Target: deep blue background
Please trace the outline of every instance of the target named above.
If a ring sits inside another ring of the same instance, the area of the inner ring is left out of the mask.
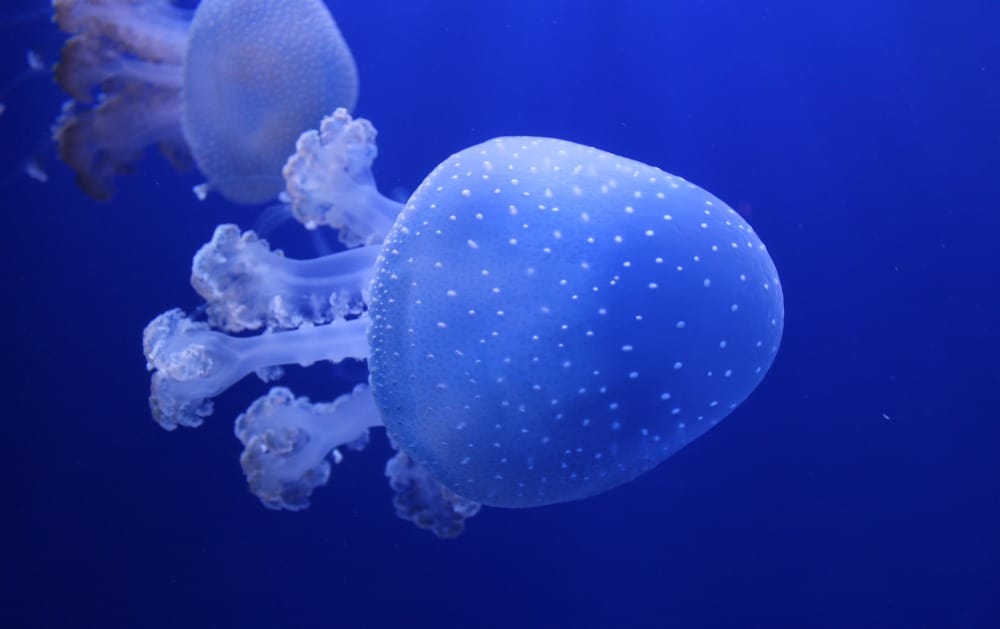
[[[0,275],[3,361],[0,499],[5,543],[0,563],[0,625],[7,627],[437,627],[1000,627],[1000,426],[996,425],[1000,367],[997,181],[1000,168],[1000,4],[992,0],[555,1],[339,0],[330,4],[361,68],[362,96],[356,112],[380,128],[377,173],[383,191],[410,190],[447,154],[496,135],[535,134],[567,138],[651,163],[695,181],[743,211],[765,240],[783,277],[787,316],[784,343],[772,371],[755,395],[723,424],[648,475],[610,493],[581,502],[533,510],[484,510],[457,541],[441,541],[394,517],[382,468],[389,449],[380,442],[338,467],[309,510],[296,514],[267,512],[245,489],[230,420],[265,388],[250,378],[220,399],[215,416],[200,429],[164,433],[149,418],[140,331],[153,316],[170,307],[198,304],[187,278],[191,256],[220,221],[253,227],[260,210],[194,201],[195,174],[178,175],[151,153],[110,204],[95,204],[74,187],[72,175],[47,152],[48,185],[19,176],[22,162],[37,152],[63,97],[47,78],[31,76],[0,96],[8,108],[0,118]],[[0,85],[20,71],[28,47],[54,61],[61,36],[43,19],[17,21],[45,3],[3,1],[0,22]],[[301,392],[328,399],[354,374],[320,366],[292,373]],[[272,241],[304,256],[314,247],[294,224],[274,232]]]

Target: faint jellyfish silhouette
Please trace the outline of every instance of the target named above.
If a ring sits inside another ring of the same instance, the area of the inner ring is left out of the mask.
[[[46,74],[45,63],[40,54],[33,50],[28,50],[25,55],[26,67],[21,71],[0,85],[0,117],[6,112],[6,102],[9,94],[13,91],[23,82],[29,78]]]
[[[283,186],[280,171],[298,136],[335,107],[352,108],[357,98],[357,73],[354,60],[336,24],[321,0],[278,2],[271,0],[203,0],[193,12],[179,9],[166,0],[54,0],[56,23],[71,35],[54,70],[57,81],[74,100],[67,103],[54,131],[62,159],[75,170],[80,186],[94,198],[107,199],[112,194],[114,176],[130,170],[145,148],[156,143],[175,167],[184,168],[192,159],[208,180],[207,187],[238,203],[260,203],[275,197]]]
[[[30,79],[48,75],[47,65],[40,53],[34,50],[27,50],[25,56],[26,65],[20,72],[9,78],[0,86],[0,124],[19,124],[8,120],[8,100],[14,101],[11,111],[32,107],[30,101],[11,97]],[[50,144],[49,137],[45,139],[15,158],[16,168],[0,171],[0,188],[6,187],[9,183],[22,176],[26,176],[40,183],[47,183],[48,175],[44,166],[43,157]],[[0,25],[8,25],[22,18],[26,20],[35,18],[37,14],[33,12],[24,15],[15,15],[10,23],[0,20]],[[9,136],[5,136],[8,153],[15,154],[22,153],[21,149],[16,147]]]
[[[648,165],[574,143],[549,138],[513,137],[494,139],[452,155],[427,176],[388,229],[384,221],[390,203],[378,197],[369,170],[375,155],[374,129],[341,110],[323,123],[324,132],[305,135],[285,170],[290,199],[313,209],[296,212],[342,230],[357,247],[312,261],[288,261],[252,234],[224,225],[195,258],[193,283],[208,303],[208,322],[196,321],[174,309],[147,326],[143,345],[152,375],[151,409],[162,427],[196,426],[212,411],[211,399],[251,371],[268,380],[280,376],[279,365],[367,359],[370,379],[330,405],[314,405],[276,388],[237,421],[237,434],[246,447],[241,461],[252,491],[268,506],[296,509],[306,506],[312,489],[329,479],[329,458],[340,462],[339,446],[358,447],[372,427],[384,426],[398,453],[387,466],[398,514],[442,536],[455,536],[479,506],[528,507],[579,499],[611,489],[654,467],[729,414],[758,386],[777,352],[783,325],[783,298],[776,270],[760,239],[740,216],[702,188]],[[252,338],[224,333],[265,328]]]

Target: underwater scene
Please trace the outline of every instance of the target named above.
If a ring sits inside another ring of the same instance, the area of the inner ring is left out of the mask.
[[[7,421],[4,516],[10,543],[0,568],[0,626],[14,628],[257,627],[598,628],[693,627],[1000,627],[1000,428],[996,423],[1000,377],[1000,219],[995,211],[1000,165],[1000,3],[978,0],[902,2],[457,0],[1,0],[0,5],[0,195],[7,366],[2,379]]]

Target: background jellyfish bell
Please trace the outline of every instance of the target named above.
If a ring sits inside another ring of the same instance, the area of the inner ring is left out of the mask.
[[[182,120],[185,137],[198,165],[213,187],[228,199],[240,203],[256,203],[275,197],[284,185],[280,171],[300,134],[313,126],[316,120],[338,107],[352,109],[357,101],[358,79],[354,61],[333,19],[322,0],[281,3],[265,0],[203,0],[192,20],[184,73],[185,94]]]
[[[54,130],[63,160],[76,171],[80,184],[93,198],[106,199],[112,194],[114,177],[128,170],[148,145],[158,145],[176,167],[184,168],[190,156],[207,179],[208,187],[234,202],[248,204],[265,202],[277,195],[282,185],[280,170],[298,135],[337,106],[353,107],[357,97],[357,73],[353,58],[325,4],[320,0],[273,2],[266,0],[203,0],[191,13],[165,0],[54,0],[55,20],[70,36],[54,74],[65,91],[72,96]]]

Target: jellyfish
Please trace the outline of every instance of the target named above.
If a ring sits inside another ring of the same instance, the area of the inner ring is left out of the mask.
[[[28,50],[25,55],[26,67],[20,72],[0,85],[0,116],[2,116],[6,109],[6,101],[9,94],[13,91],[24,81],[32,77],[44,75],[46,73],[45,68],[45,63],[40,54],[33,50]]]
[[[168,0],[54,0],[55,21],[70,37],[55,68],[56,81],[71,96],[53,130],[62,159],[76,172],[79,184],[92,198],[107,199],[112,194],[114,176],[129,171],[146,147],[156,144],[175,167],[183,170],[193,161],[207,180],[204,190],[214,190],[235,203],[250,204],[268,201],[282,190],[281,168],[300,134],[335,107],[352,108],[357,99],[358,81],[354,60],[333,18],[321,0],[274,1],[270,0],[203,0],[193,12],[176,7]]]
[[[26,63],[24,69],[0,85],[0,124],[5,123],[4,117],[8,108],[7,99],[30,79],[47,75],[46,63],[39,52],[28,50],[25,55]],[[24,175],[40,183],[47,183],[47,174],[39,154],[48,143],[47,138],[39,144],[26,156],[21,156],[18,160],[18,167],[9,171],[0,172],[0,187],[5,187],[11,181],[20,176]],[[34,15],[28,14],[25,19],[30,19]],[[0,19],[0,27],[4,23]],[[15,20],[21,17],[17,16]]]
[[[388,228],[369,169],[375,152],[373,127],[340,110],[317,131],[304,135],[285,169],[288,199],[313,208],[306,214],[347,232],[355,246],[314,260],[287,260],[254,234],[226,225],[196,256],[192,282],[209,305],[205,322],[175,309],[158,316],[145,330],[144,347],[152,378],[151,409],[164,428],[199,425],[212,411],[212,398],[252,371],[267,382],[280,377],[280,365],[349,360],[367,361],[369,378],[331,403],[314,404],[278,386],[236,421],[237,435],[246,448],[240,460],[252,491],[270,508],[300,509],[347,450],[362,447],[372,429],[383,428],[397,452],[386,467],[398,514],[443,537],[455,536],[482,505],[519,509],[577,500],[610,490],[650,470],[727,417],[759,385],[776,356],[783,328],[783,293],[773,261],[757,234],[734,210],[702,188],[652,166],[569,141],[538,137],[501,137],[467,148],[446,159],[425,178]],[[232,335],[245,330],[263,330],[257,336]]]

